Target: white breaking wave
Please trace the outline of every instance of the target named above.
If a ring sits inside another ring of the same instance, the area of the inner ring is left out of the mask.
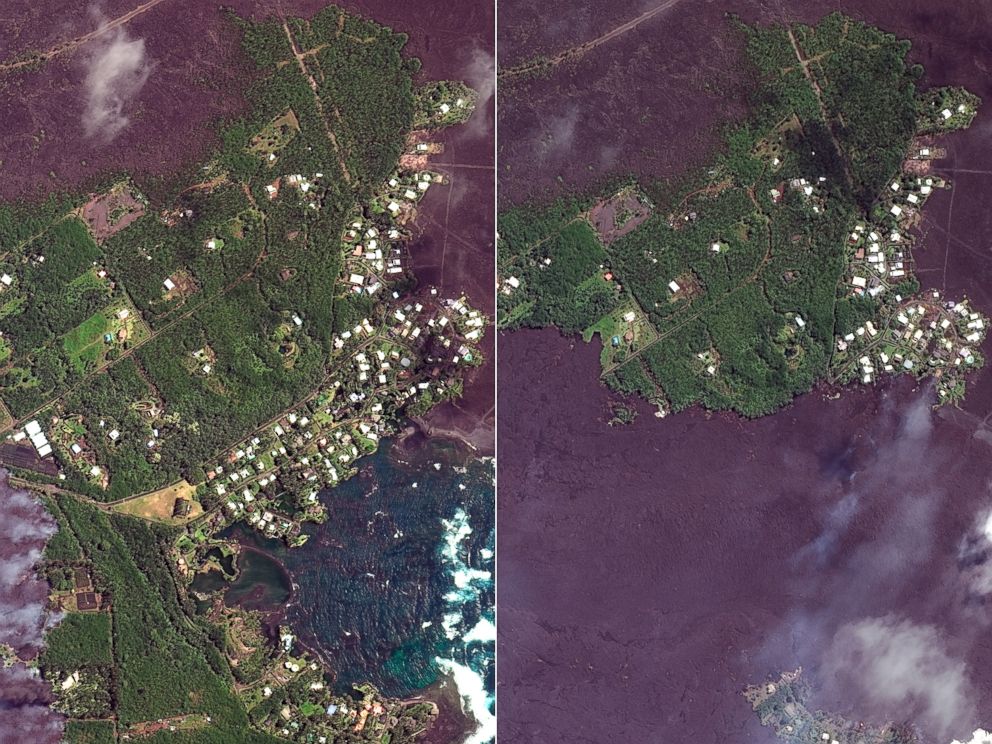
[[[492,642],[494,643],[496,639],[496,628],[494,623],[487,618],[483,617],[479,621],[463,638],[463,642],[466,644],[474,642],[479,642],[483,643]]]
[[[443,616],[441,624],[449,641],[456,641],[459,637],[464,646],[474,643],[494,644],[496,635],[494,620],[482,616],[472,628],[466,630],[461,609],[468,604],[476,604],[492,584],[492,571],[472,567],[468,562],[468,550],[464,544],[472,533],[468,515],[463,509],[458,508],[451,520],[441,520],[445,530],[442,557],[448,569],[454,588],[444,596],[449,608]],[[476,721],[477,728],[464,740],[463,744],[488,744],[496,739],[496,717],[491,709],[493,700],[486,688],[484,669],[480,672],[456,660],[437,657],[435,661],[439,669],[453,678],[462,703],[462,710]],[[493,550],[483,549],[478,552],[483,560],[492,560]]]
[[[462,744],[486,744],[495,740],[496,734],[496,717],[489,709],[489,695],[486,690],[483,678],[469,667],[450,660],[438,658],[437,662],[440,668],[453,678],[462,700],[463,710],[471,714],[478,724],[477,728]]]
[[[451,613],[446,613],[442,619],[442,626],[448,639],[453,640],[457,637],[459,632],[458,628],[461,624],[463,619],[461,614],[458,612],[453,612]]]

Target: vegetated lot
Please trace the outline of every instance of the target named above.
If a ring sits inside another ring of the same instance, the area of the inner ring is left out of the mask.
[[[500,307],[503,327],[554,325],[566,332],[599,333],[604,340],[603,377],[614,390],[639,395],[657,404],[662,413],[700,403],[710,409],[733,409],[750,417],[771,412],[832,373],[845,380],[852,372],[831,367],[838,341],[872,318],[877,329],[919,286],[894,258],[896,271],[864,290],[844,284],[859,240],[849,237],[858,222],[885,235],[909,232],[918,220],[918,207],[932,188],[929,182],[899,175],[916,135],[968,126],[979,101],[960,89],[941,89],[918,95],[915,83],[922,71],[905,63],[909,43],[840,14],[832,14],[815,26],[740,26],[758,84],[749,121],[729,132],[715,167],[677,183],[646,183],[640,201],[628,185],[606,199],[564,200],[545,208],[518,207],[500,216]],[[617,325],[619,307],[631,308],[630,324],[649,322],[653,333]],[[958,394],[960,389],[949,386],[942,393]],[[945,355],[930,366],[949,364]]]
[[[107,665],[112,663],[111,646],[111,623],[109,614],[101,612],[71,612],[66,615],[47,637],[41,663],[48,668],[56,667],[71,671],[81,666],[96,665]]]
[[[63,347],[70,364],[77,373],[84,374],[94,371],[133,346],[146,340],[150,333],[147,326],[129,303],[123,300],[96,313],[63,336]]]
[[[340,239],[352,208],[386,179],[400,155],[414,116],[413,74],[419,63],[400,54],[406,37],[330,6],[309,21],[248,23],[232,16],[244,33],[245,49],[263,74],[251,91],[251,114],[224,129],[223,145],[195,178],[148,204],[128,182],[114,184],[97,196],[78,196],[36,207],[0,206],[0,242],[10,248],[0,263],[0,315],[7,360],[0,373],[0,395],[19,424],[39,415],[61,432],[55,454],[66,467],[67,484],[104,501],[161,488],[183,476],[196,483],[205,479],[200,464],[312,390],[324,378],[332,334],[355,324],[354,298],[336,295],[342,264]],[[278,174],[306,174],[307,189],[282,181],[276,198],[269,190]],[[291,365],[279,351],[286,324],[293,328]],[[289,321],[294,315],[304,322],[298,329]],[[212,363],[200,361],[208,348]]]
[[[64,733],[65,741],[69,744],[116,744],[117,739],[113,721],[103,720],[69,720],[66,724]]]
[[[654,342],[658,335],[656,330],[647,317],[634,302],[629,302],[602,318],[594,324],[583,330],[583,339],[588,343],[595,334],[599,334],[602,344],[601,363],[604,368],[616,366],[630,355],[639,353],[644,347]]]
[[[276,155],[300,132],[300,125],[295,113],[291,108],[283,114],[277,117],[264,127],[262,131],[250,141],[250,151],[263,156]],[[269,162],[273,163],[274,159],[268,158]]]
[[[405,290],[400,230],[438,174],[396,171],[417,111],[438,127],[466,117],[474,104],[466,89],[443,85],[425,91],[419,109],[412,81],[420,62],[400,55],[407,37],[329,6],[308,21],[293,19],[250,22],[231,15],[255,69],[247,115],[222,127],[218,151],[184,183],[156,183],[147,202],[129,180],[32,207],[0,205],[0,331],[0,396],[16,417],[3,431],[59,469],[49,475],[33,468],[61,528],[46,550],[46,568],[58,584],[51,597],[73,611],[57,630],[41,667],[69,721],[69,740],[97,742],[125,735],[153,742],[216,744],[285,741],[283,706],[294,705],[296,740],[410,742],[435,715],[431,703],[392,706],[368,686],[347,697],[329,690],[321,665],[270,641],[248,618],[233,652],[218,614],[200,612],[186,586],[233,509],[261,494],[261,472],[286,455],[285,491],[269,473],[271,495],[253,515],[269,535],[301,540],[300,519],[326,517],[304,450],[315,455],[328,443],[312,434],[319,408],[342,425],[326,433],[338,455],[319,463],[336,483],[356,472],[351,462],[373,450],[406,404],[424,409],[461,391],[460,376],[444,377],[441,362],[427,369],[423,357],[455,342],[447,366],[479,364],[479,351],[467,345],[483,333],[484,318],[464,299],[393,303],[381,274],[400,272],[392,284]],[[232,661],[245,661],[244,674],[268,688],[236,689]],[[352,262],[366,261],[360,283],[346,280],[345,247]],[[376,354],[377,373],[371,381],[365,353]],[[366,246],[360,257],[345,243],[355,238]],[[341,709],[331,720],[327,700]],[[462,104],[446,100],[464,91]]]

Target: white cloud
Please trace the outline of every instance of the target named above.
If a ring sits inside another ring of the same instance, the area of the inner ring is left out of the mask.
[[[84,61],[85,67],[84,89],[86,101],[82,123],[86,135],[109,142],[128,125],[127,105],[138,94],[150,75],[151,65],[146,56],[144,39],[130,39],[123,27],[119,27],[101,34],[87,45]]]
[[[918,625],[906,619],[890,615],[864,619],[846,624],[837,631],[826,655],[822,671],[832,687],[854,689],[864,705],[858,712],[882,719],[900,721],[910,719],[935,737],[945,740],[961,733],[961,726],[975,721],[975,697],[965,661],[954,656],[947,647],[938,629],[931,625]]]

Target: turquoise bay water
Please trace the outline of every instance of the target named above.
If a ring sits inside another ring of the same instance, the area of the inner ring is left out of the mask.
[[[374,682],[386,695],[407,696],[436,682],[443,673],[456,681],[465,708],[481,725],[468,741],[481,744],[494,738],[494,495],[492,462],[472,458],[464,449],[439,439],[414,447],[385,443],[380,451],[363,461],[360,475],[321,495],[331,514],[324,525],[308,527],[309,541],[300,548],[289,550],[240,530],[235,534],[246,544],[261,547],[285,565],[296,587],[287,611],[287,619],[305,644],[321,654],[336,675],[336,686],[343,691],[362,681]],[[279,595],[278,573],[261,565],[249,574],[243,559],[255,554],[245,550],[241,565],[244,572],[229,593],[229,602],[236,595],[252,599]],[[274,583],[262,592],[257,587]]]

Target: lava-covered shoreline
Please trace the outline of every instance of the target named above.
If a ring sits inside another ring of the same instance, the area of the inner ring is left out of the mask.
[[[610,394],[599,380],[598,347],[545,330],[502,334],[499,345],[499,653],[500,736],[519,743],[654,739],[701,742],[774,742],[740,694],[745,686],[803,665],[816,690],[812,706],[867,720],[912,719],[937,742],[950,730],[966,738],[992,709],[992,648],[983,630],[991,618],[961,550],[990,508],[992,370],[972,375],[963,408],[930,412],[930,392],[907,379],[870,388],[816,389],[774,415],[754,421],[693,409],[660,421],[645,407],[630,427],[608,427]],[[947,157],[934,168],[954,184],[928,204],[915,260],[922,285],[969,298],[977,308],[992,308],[992,219],[987,208],[987,142],[992,129],[992,52],[985,40],[992,9],[973,0],[937,9],[922,3],[805,1],[783,6],[752,0],[682,2],[547,76],[519,84],[500,101],[501,202],[505,206],[599,183],[609,173],[674,179],[712,158],[721,125],[742,115],[747,93],[727,12],[751,22],[812,21],[838,9],[913,41],[910,57],[927,68],[921,85],[963,85],[985,101],[971,129],[947,137]],[[501,14],[501,64],[508,65],[588,40],[645,10],[639,3],[564,3],[538,8],[513,0]],[[841,678],[832,659],[849,659],[860,638],[887,638],[860,673]],[[896,656],[908,665],[887,686],[896,691],[889,701],[864,685],[874,671],[891,669]],[[938,704],[930,680],[940,677],[947,694]],[[550,13],[555,23],[533,23],[535,12]]]

